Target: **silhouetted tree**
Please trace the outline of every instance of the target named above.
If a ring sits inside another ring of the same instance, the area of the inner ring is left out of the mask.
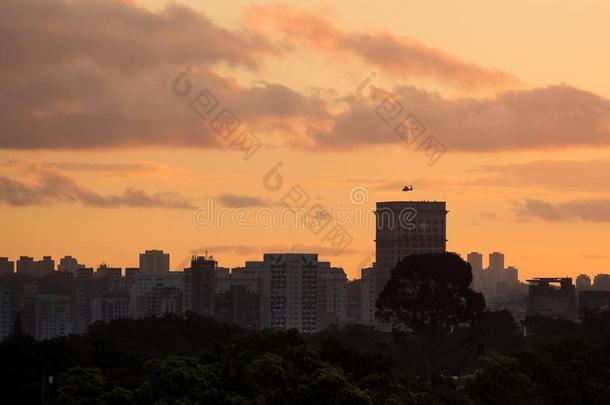
[[[434,253],[432,254],[419,254],[407,256],[392,270],[390,279],[377,299],[377,317],[392,324],[393,328],[403,329],[408,328],[423,339],[427,347],[429,361],[433,356],[433,352],[447,337],[452,335],[460,325],[471,325],[481,319],[485,305],[483,294],[470,290],[472,279],[471,266],[454,253]],[[427,364],[428,370],[431,364]]]

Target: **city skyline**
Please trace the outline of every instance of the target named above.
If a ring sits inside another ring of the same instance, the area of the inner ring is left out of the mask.
[[[130,253],[158,245],[187,262],[192,253],[207,248],[231,267],[264,250],[289,251],[295,243],[341,263],[352,277],[357,275],[359,264],[374,252],[371,227],[348,227],[354,242],[340,255],[332,254],[318,236],[302,229],[202,229],[193,225],[193,216],[211,198],[219,209],[277,212],[288,189],[299,184],[313,203],[373,210],[375,201],[401,200],[404,185],[413,185],[413,199],[449,201],[447,250],[461,252],[503,250],[526,277],[603,273],[610,264],[609,182],[601,175],[610,169],[610,86],[605,76],[610,64],[608,44],[597,39],[610,33],[598,17],[610,13],[609,4],[592,1],[577,9],[569,2],[556,2],[550,10],[544,3],[503,5],[498,9],[478,0],[466,12],[457,5],[392,2],[373,13],[368,5],[317,2],[306,5],[293,1],[270,5],[242,1],[231,7],[220,1],[171,3],[160,0],[89,2],[48,1],[48,20],[31,17],[40,5],[12,0],[3,3],[3,15],[22,24],[10,25],[10,36],[29,46],[10,48],[0,79],[9,97],[3,99],[0,138],[0,214],[4,220],[0,243],[6,256],[49,254],[56,257],[77,252],[83,262],[137,265]],[[408,117],[422,139],[432,134],[442,145],[442,156],[428,156],[430,143],[410,142],[402,125]],[[226,108],[242,124],[230,138],[216,132],[211,121]],[[117,30],[109,46],[95,46],[105,29],[92,15],[115,15]],[[264,178],[276,167],[284,186],[276,192],[265,186]],[[353,189],[367,191],[355,205],[350,196]],[[207,117],[204,100],[218,104]],[[506,20],[506,14],[521,20],[518,29]],[[67,38],[81,38],[69,47],[58,46]],[[400,103],[392,106],[383,104],[389,94]],[[403,14],[420,16],[405,25]],[[544,35],[539,33],[541,19],[546,21]]]

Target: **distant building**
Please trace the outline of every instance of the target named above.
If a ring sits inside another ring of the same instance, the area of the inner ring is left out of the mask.
[[[182,316],[186,311],[190,309],[190,300],[188,296],[187,279],[187,274],[182,272],[170,272],[163,274],[156,274],[146,273],[138,274],[131,289],[130,302],[130,317],[136,319],[151,317],[162,317],[167,314],[171,314]]]
[[[580,274],[580,275],[576,277],[576,284],[575,286],[576,290],[590,290],[591,288],[591,280],[589,276],[585,274]]]
[[[318,262],[317,275],[317,307],[318,311],[317,318],[318,323],[317,330],[325,330],[330,324],[342,325],[347,321],[347,276],[342,268],[332,267],[329,262]]]
[[[93,323],[97,321],[108,322],[119,319],[126,319],[130,317],[129,304],[130,306],[130,294],[125,291],[116,291],[114,292],[107,292],[93,298],[91,304],[91,322]]]
[[[9,260],[7,257],[0,257],[0,276],[7,274],[11,274],[14,273],[14,262]]]
[[[21,256],[17,263],[17,272],[23,274],[35,277],[41,277],[51,273],[54,271],[54,263],[53,259],[49,256],[44,256],[42,260],[36,261],[31,257]]]
[[[361,307],[360,322],[367,325],[375,325],[376,319],[375,315],[376,311],[376,307],[375,305],[377,297],[376,288],[376,264],[373,263],[372,267],[361,269]]]
[[[317,332],[317,280],[318,258],[317,254],[300,254],[281,253],[277,254],[264,254],[263,311],[262,328],[278,329],[282,330],[294,328],[305,334],[312,334]]]
[[[467,262],[471,265],[473,281],[472,282],[472,288],[477,291],[482,291],[485,289],[486,285],[485,279],[486,275],[483,269],[483,255],[478,252],[472,252],[467,254]]]
[[[190,268],[188,270],[188,274],[190,286],[190,294],[191,308],[192,312],[209,317],[215,317],[215,299],[217,279],[218,274],[223,274],[222,270],[218,272],[217,263],[213,258],[199,256],[192,259]]]
[[[610,307],[610,291],[598,290],[582,290],[578,292],[578,307],[580,312],[590,310],[592,311],[597,310],[608,310]]]
[[[551,317],[571,319],[575,317],[576,302],[575,289],[571,278],[536,278],[528,281],[529,285],[527,304],[527,315],[541,315]],[[559,286],[554,286],[559,283]]]
[[[446,211],[446,202],[413,201],[390,201],[376,203],[376,262],[377,268],[376,291],[380,292],[390,278],[391,271],[401,259],[411,254],[446,252]]]
[[[13,331],[13,320],[11,308],[12,307],[11,300],[11,293],[10,288],[0,287],[0,341],[10,335]]]
[[[597,290],[610,290],[610,275],[608,274],[598,274],[594,277],[593,288]]]
[[[152,274],[167,274],[170,270],[170,259],[169,254],[164,253],[162,250],[146,250],[145,253],[140,254],[139,259],[139,268],[141,273]]]
[[[57,337],[73,334],[72,310],[71,305],[73,299],[68,295],[37,294],[34,299],[34,314],[36,325],[33,337],[40,340],[51,339]]]
[[[72,302],[73,322],[73,329],[74,333],[81,334],[86,332],[88,326],[92,323],[91,305],[93,297],[95,296],[96,288],[94,277],[94,273],[92,268],[78,268],[75,273],[73,284]]]
[[[255,330],[260,328],[260,295],[250,291],[246,285],[240,284],[236,285],[231,285],[227,291],[215,294],[215,318],[219,321],[234,324],[247,329],[253,329]]]
[[[82,264],[79,264],[77,260],[71,256],[63,256],[65,257],[61,258],[58,266],[58,271],[63,272],[65,272],[76,273],[77,269],[84,268],[86,267]]]

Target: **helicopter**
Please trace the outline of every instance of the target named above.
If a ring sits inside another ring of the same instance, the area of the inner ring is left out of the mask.
[[[412,191],[413,190],[413,186],[412,185],[408,185],[406,186],[401,190],[404,192],[408,191]]]

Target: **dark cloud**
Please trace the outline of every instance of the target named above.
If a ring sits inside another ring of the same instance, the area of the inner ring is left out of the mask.
[[[192,209],[196,207],[182,196],[171,192],[163,192],[151,194],[139,189],[129,188],[117,195],[103,195],[77,184],[71,178],[46,170],[42,170],[37,173],[37,178],[35,184],[29,184],[4,176],[0,176],[0,200],[12,206],[39,206],[52,205],[58,203],[80,203],[85,206],[105,208],[126,207],[150,207],[184,209]]]
[[[477,99],[473,98],[445,99],[439,95],[411,87],[396,87],[394,94],[402,109],[401,116],[388,124],[377,114],[377,106],[381,104],[383,97],[379,95],[373,104],[352,101],[349,109],[337,115],[331,128],[314,134],[315,143],[321,148],[348,149],[377,144],[399,144],[403,142],[393,130],[408,114],[413,114],[426,129],[426,133],[433,133],[449,151],[490,151],[553,148],[571,146],[591,146],[610,145],[610,101],[591,93],[564,85],[527,90],[518,90],[501,93],[493,98]]]
[[[518,84],[518,80],[510,74],[464,61],[443,51],[430,47],[412,39],[382,32],[378,33],[348,32],[333,24],[323,13],[302,11],[281,5],[257,5],[249,7],[246,13],[246,19],[251,26],[271,37],[279,36],[282,42],[289,47],[308,45],[327,53],[334,54],[347,52],[360,58],[364,61],[394,75],[405,77],[417,76],[424,77],[432,77],[444,83],[465,88],[490,87],[495,88]]]
[[[269,202],[262,198],[249,196],[240,195],[229,193],[224,193],[217,197],[220,202],[226,207],[232,208],[236,208],[261,207],[270,205]]]
[[[536,218],[548,221],[576,221],[599,222],[610,222],[610,199],[590,199],[574,200],[566,202],[554,203],[536,199],[525,199],[519,206],[516,212],[518,216],[524,219]]]
[[[129,2],[112,0],[67,1],[57,0],[4,0],[0,8],[0,47],[2,54],[0,58],[0,70],[16,70],[34,66],[60,63],[82,59],[88,59],[101,66],[129,71],[154,69],[161,65],[206,64],[221,62],[256,67],[258,54],[273,52],[272,47],[261,37],[251,32],[229,31],[216,25],[204,15],[188,7],[172,3],[159,11],[153,12]]]

